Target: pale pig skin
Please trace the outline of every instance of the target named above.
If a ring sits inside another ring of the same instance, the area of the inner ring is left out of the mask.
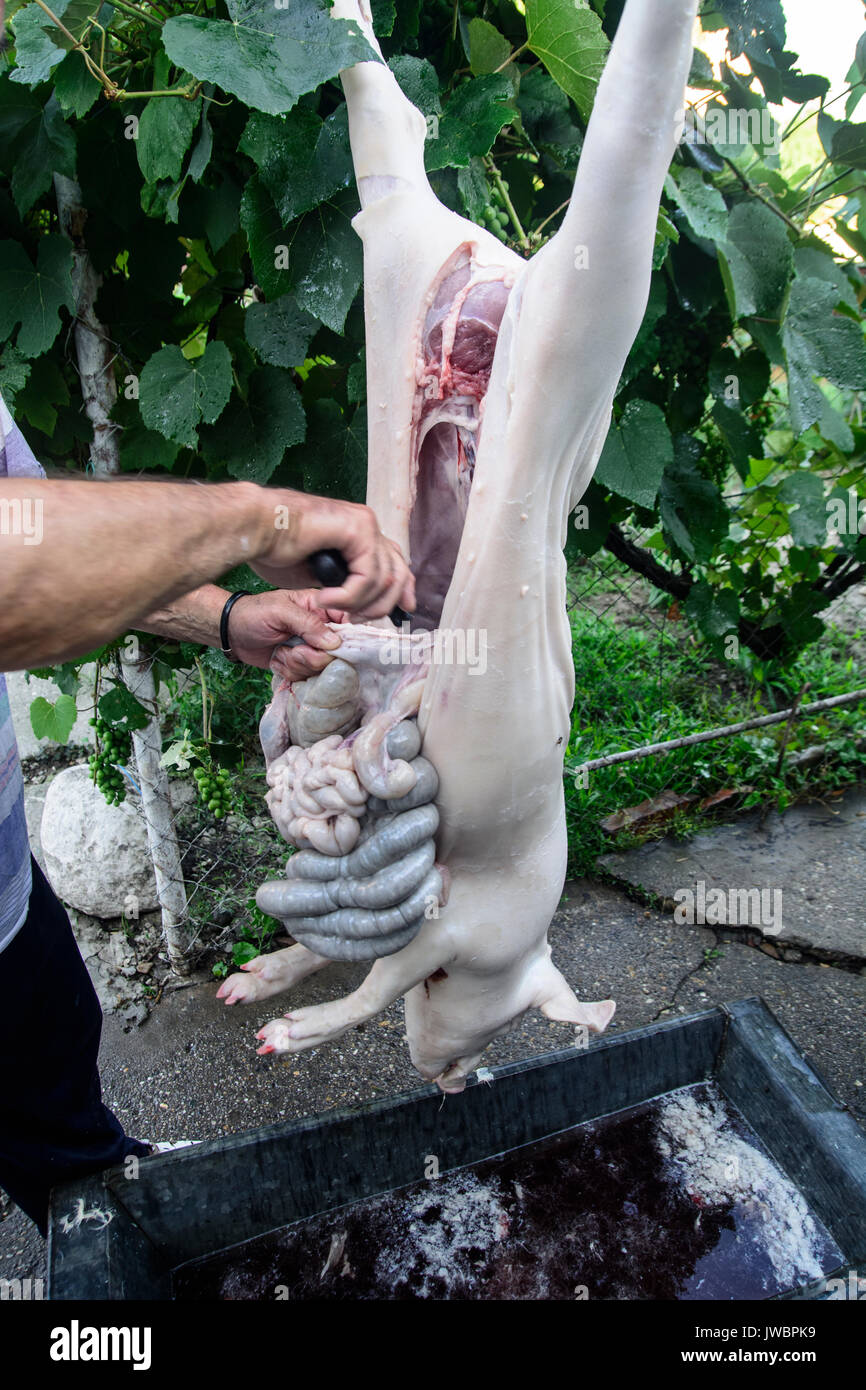
[[[370,458],[368,498],[385,533],[400,544],[419,580],[419,616],[450,630],[475,629],[486,636],[486,671],[475,676],[463,665],[430,666],[418,713],[424,754],[439,772],[437,858],[451,878],[447,902],[406,948],[376,962],[355,993],[327,1004],[296,1009],[260,1029],[261,1052],[298,1052],[334,1039],[404,995],[410,1054],[417,1069],[447,1092],[460,1091],[492,1039],[533,1006],[551,1017],[601,1032],[615,1011],[613,1000],[582,1004],[552,962],[546,933],[561,896],[566,866],[566,830],[562,773],[574,684],[562,549],[569,517],[593,475],[607,433],[615,389],[647,304],[657,214],[663,183],[682,125],[683,92],[690,64],[697,0],[628,0],[596,99],[569,210],[557,235],[528,263],[437,202],[423,171],[424,121],[383,64],[362,63],[342,74],[362,210],[354,224],[364,243]],[[329,962],[298,945],[253,961],[219,989],[227,1003],[258,1001],[284,990]],[[434,408],[455,415],[453,469],[438,513],[417,520],[425,499],[417,478],[420,438]],[[439,380],[428,375],[438,291],[450,273],[458,289],[442,332],[445,373],[463,350],[469,376],[447,410],[434,402]],[[493,333],[507,291],[490,376],[473,378],[472,344],[461,349],[453,332],[469,287],[490,283],[474,312],[481,341],[486,313]],[[354,0],[337,0],[333,15],[358,21],[374,44],[369,18]]]

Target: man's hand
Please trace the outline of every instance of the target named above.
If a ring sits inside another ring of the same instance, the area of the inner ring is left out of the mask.
[[[398,546],[381,535],[374,512],[364,505],[294,493],[291,504],[281,512],[276,511],[272,540],[259,550],[251,565],[256,572],[276,587],[291,587],[297,580],[298,551],[306,557],[318,550],[333,548],[341,550],[350,573],[342,586],[317,591],[320,606],[339,609],[371,618],[386,616],[397,603],[411,613],[416,605],[414,579]]]
[[[396,605],[415,611],[414,581],[398,548],[381,535],[374,513],[367,507],[249,483],[198,484],[120,479],[111,480],[0,478],[0,499],[8,506],[31,506],[41,519],[41,545],[30,544],[28,535],[3,535],[0,574],[0,644],[6,669],[46,666],[87,652],[141,623],[143,630],[178,633],[171,612],[193,591],[206,591],[206,611],[193,616],[187,640],[212,641],[220,613],[212,611],[222,591],[209,581],[247,562],[276,588],[300,590],[310,585],[307,558],[318,549],[339,549],[345,556],[350,575],[341,587],[317,591],[319,606],[380,618]],[[156,618],[148,629],[146,614]]]
[[[340,609],[320,607],[320,590],[309,589],[289,592],[282,590],[240,598],[235,602],[229,617],[229,638],[232,651],[240,660],[250,665],[272,670],[292,682],[306,679],[322,671],[332,660],[341,640],[326,624],[326,620],[341,622],[347,615]],[[305,645],[291,648],[284,645],[291,636],[303,636]]]

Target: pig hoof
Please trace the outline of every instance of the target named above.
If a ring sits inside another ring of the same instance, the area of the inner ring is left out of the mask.
[[[287,987],[283,972],[268,966],[268,957],[257,957],[241,969],[245,972],[232,974],[222,984],[217,992],[217,997],[223,999],[227,1005],[256,1002],[281,992]]]
[[[339,1000],[329,1004],[315,1005],[295,1011],[278,1020],[273,1020],[264,1026],[256,1036],[266,1044],[259,1052],[298,1052],[315,1047],[339,1037],[351,1026],[354,1019],[348,1016],[342,1006],[345,1001]]]
[[[281,1020],[272,1020],[263,1027],[255,1036],[263,1043],[257,1050],[258,1055],[266,1055],[272,1053],[281,1053],[293,1051],[288,1024]]]

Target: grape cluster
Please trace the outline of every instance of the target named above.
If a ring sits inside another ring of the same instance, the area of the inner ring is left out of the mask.
[[[223,819],[230,810],[232,798],[229,784],[230,774],[228,770],[223,768],[216,771],[212,768],[198,767],[193,774],[197,785],[200,800],[213,814],[216,819]]]
[[[90,776],[109,804],[118,805],[125,799],[126,792],[124,776],[117,766],[127,764],[131,755],[131,740],[129,734],[122,732],[99,717],[92,717],[89,723],[96,731],[97,747],[89,760]]]
[[[510,217],[499,189],[495,186],[489,186],[489,202],[482,211],[482,220],[489,230],[503,242],[507,242],[509,238],[507,229],[510,221]],[[503,186],[507,193],[510,185],[503,179]]]
[[[758,429],[762,431],[766,431],[772,427],[773,419],[773,414],[771,402],[763,400],[754,404],[749,413],[752,424]]]

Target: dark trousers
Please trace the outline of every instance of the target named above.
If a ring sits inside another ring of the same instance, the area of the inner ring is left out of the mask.
[[[122,1163],[127,1154],[148,1154],[148,1146],[127,1137],[115,1116],[102,1103],[97,1061],[102,1022],[102,1011],[66,914],[34,859],[32,863],[33,885],[26,922],[0,957],[0,1184],[45,1235],[50,1191],[53,1185]]]

